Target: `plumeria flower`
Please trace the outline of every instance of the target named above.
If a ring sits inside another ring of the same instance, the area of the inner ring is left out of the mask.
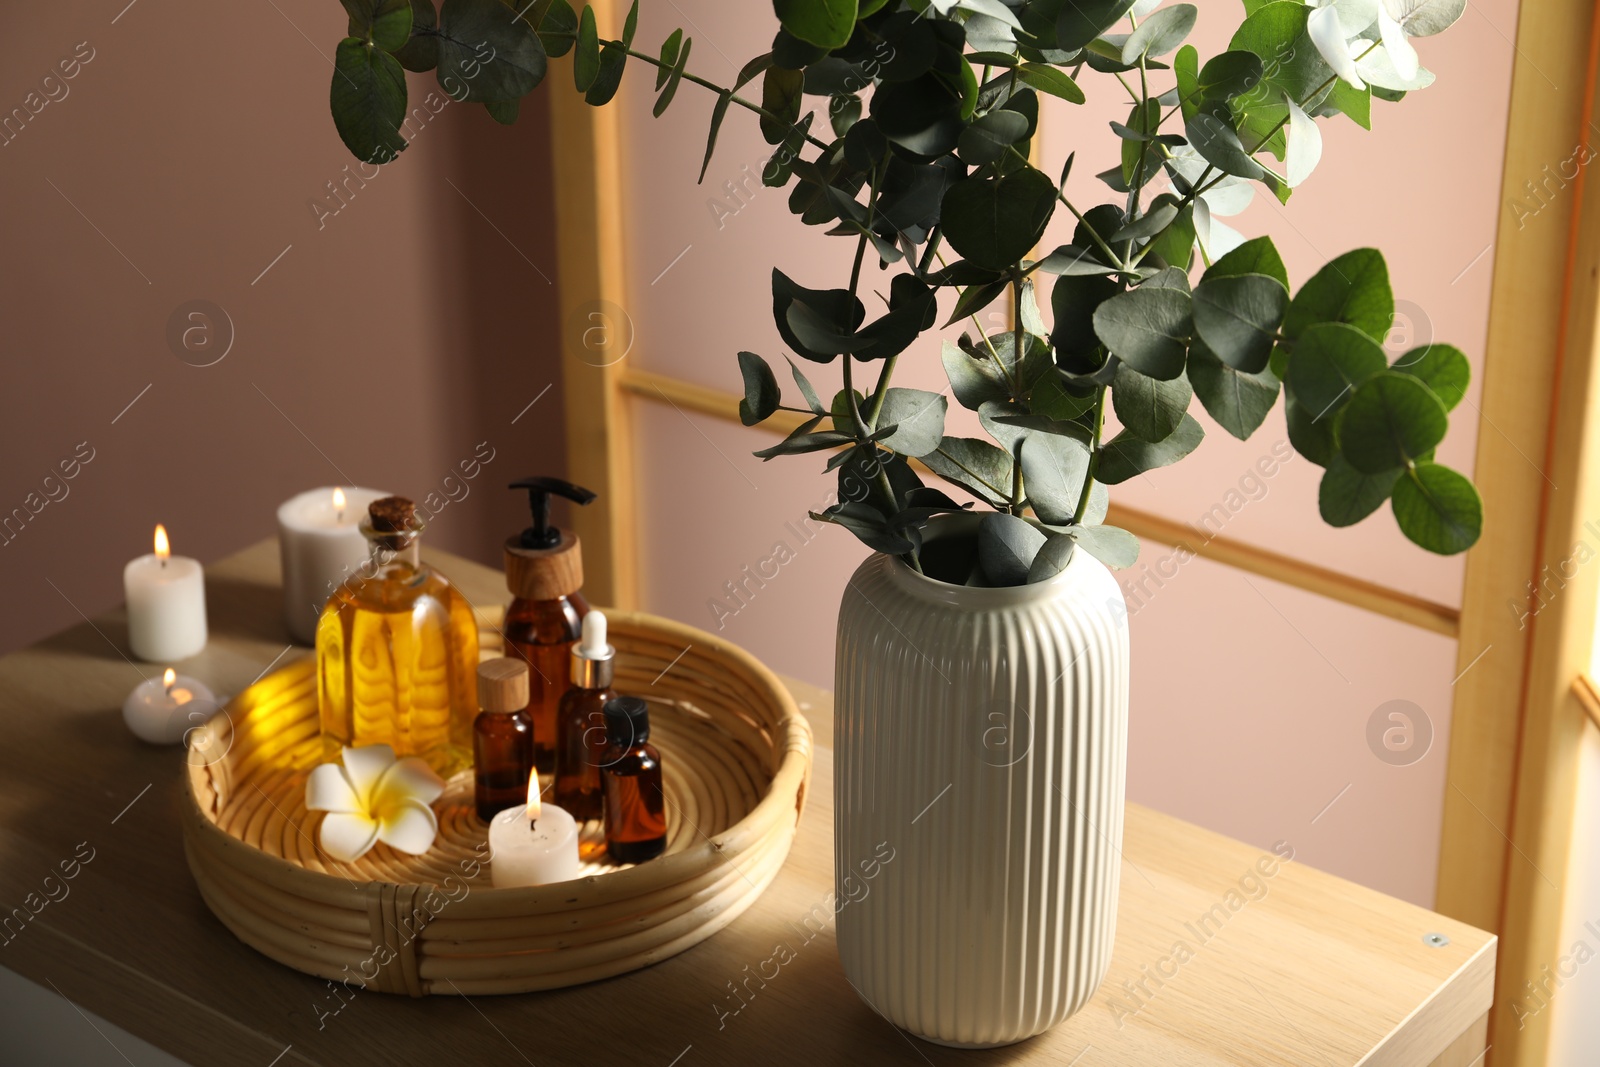
[[[1313,9],[1307,23],[1308,34],[1321,56],[1339,77],[1358,90],[1370,84],[1393,90],[1411,90],[1431,84],[1434,76],[1422,69],[1410,38],[1435,35],[1453,24],[1465,10],[1467,0],[1309,0]]]
[[[326,763],[314,768],[306,783],[306,809],[326,812],[320,831],[320,846],[329,856],[342,862],[355,862],[380,841],[401,852],[419,856],[431,848],[439,825],[431,805],[443,792],[446,784],[422,759],[411,757],[397,760],[392,747],[382,744],[343,749],[342,763]]]

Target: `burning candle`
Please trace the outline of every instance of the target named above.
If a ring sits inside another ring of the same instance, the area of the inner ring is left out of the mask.
[[[580,876],[578,827],[572,816],[559,806],[541,804],[537,772],[530,776],[526,804],[504,810],[494,817],[489,827],[490,867],[493,885],[497,888],[542,885],[570,880]]]
[[[277,515],[283,578],[285,622],[294,639],[313,645],[318,618],[329,597],[347,578],[358,573],[369,558],[369,545],[359,529],[359,522],[371,502],[390,494],[365,488],[324,487],[303,492],[280,505]]]
[[[134,656],[146,661],[167,662],[185,659],[200,652],[208,640],[203,568],[196,560],[172,555],[165,527],[158,524],[154,531],[154,553],[136,558],[127,564],[123,573],[130,645]]]
[[[192,677],[177,675],[173,668],[167,668],[161,679],[148,679],[135,687],[123,705],[123,717],[128,728],[140,739],[155,744],[171,744],[182,742],[188,731],[201,725],[216,712],[219,702],[208,686]]]

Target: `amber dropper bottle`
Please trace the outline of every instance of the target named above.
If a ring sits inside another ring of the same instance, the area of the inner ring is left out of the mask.
[[[561,699],[557,715],[558,744],[554,788],[554,802],[580,822],[601,819],[603,804],[600,766],[608,744],[603,708],[616,694],[611,687],[614,674],[614,649],[607,642],[607,619],[601,611],[591,610],[583,617],[580,640],[571,652],[570,667],[572,686]]]
[[[528,492],[532,525],[506,540],[504,555],[508,586],[514,597],[502,624],[508,655],[524,659],[531,667],[527,713],[533,724],[535,760],[540,773],[554,774],[558,741],[557,713],[559,702],[570,687],[569,663],[572,647],[580,632],[580,622],[590,608],[579,591],[583,583],[581,545],[574,533],[554,525],[550,519],[551,496],[559,496],[581,506],[595,499],[593,492],[557,478],[533,477],[511,483],[510,488]]]
[[[501,811],[526,802],[529,780],[534,768],[534,727],[525,710],[528,701],[529,674],[526,662],[516,658],[504,657],[484,661],[477,668],[477,694],[481,711],[473,722],[475,803],[478,816],[487,823]]]
[[[603,709],[608,745],[602,761],[606,844],[609,855],[616,863],[640,863],[658,856],[665,850],[667,829],[660,754],[649,742],[650,729],[647,703],[639,697],[627,696],[608,701]]]

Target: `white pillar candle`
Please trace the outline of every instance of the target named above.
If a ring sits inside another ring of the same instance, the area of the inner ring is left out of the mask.
[[[124,578],[130,645],[134,656],[149,662],[170,662],[184,659],[199,653],[208,641],[203,569],[197,560],[171,555],[167,535],[163,525],[155,529],[155,552],[130,561],[125,567]]]
[[[580,872],[578,827],[572,816],[561,807],[540,803],[537,772],[530,777],[528,804],[503,810],[494,817],[489,827],[490,867],[493,887],[498,888],[552,884],[577,878]]]
[[[359,572],[370,556],[367,540],[358,528],[370,502],[390,495],[380,491],[356,487],[324,487],[303,492],[280,505],[277,516],[283,579],[285,621],[292,636],[303,644],[314,644],[316,625],[328,598],[347,578]]]
[[[128,728],[140,739],[155,744],[174,744],[182,741],[190,730],[204,724],[217,710],[220,703],[208,686],[192,677],[177,674],[169,667],[160,679],[147,679],[134,688],[123,705],[123,717]]]

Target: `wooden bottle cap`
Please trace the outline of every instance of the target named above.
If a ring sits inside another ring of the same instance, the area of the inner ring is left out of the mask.
[[[577,593],[583,586],[583,572],[580,542],[570,531],[562,529],[560,543],[549,549],[522,548],[520,535],[514,535],[505,542],[504,559],[508,587],[515,596],[531,600],[549,600]]]
[[[479,705],[483,711],[494,713],[514,712],[526,708],[529,700],[529,674],[526,662],[519,657],[502,657],[481,662],[477,669]]]

